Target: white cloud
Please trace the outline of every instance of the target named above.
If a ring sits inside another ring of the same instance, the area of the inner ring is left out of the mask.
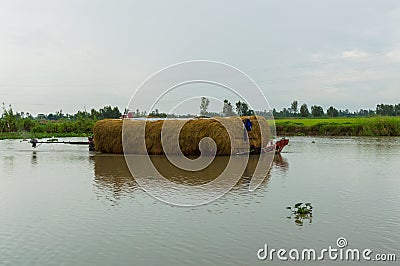
[[[366,52],[360,50],[354,49],[355,50],[351,50],[343,51],[342,54],[342,58],[360,58],[369,56],[370,55]]]
[[[396,61],[400,61],[400,48],[396,48],[398,49],[394,49],[386,53],[386,57],[387,56],[391,59]]]

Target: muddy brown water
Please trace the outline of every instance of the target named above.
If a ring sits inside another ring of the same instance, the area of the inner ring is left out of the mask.
[[[292,261],[259,261],[256,252],[266,244],[273,248],[297,249],[308,248],[321,249],[336,245],[338,237],[345,237],[350,248],[368,248],[381,253],[395,253],[400,260],[400,138],[323,138],[293,137],[281,156],[275,157],[272,168],[259,188],[253,192],[248,191],[249,181],[254,170],[250,162],[245,171],[244,176],[232,190],[220,199],[209,204],[197,207],[178,207],[169,205],[155,199],[142,190],[132,177],[124,161],[124,156],[89,153],[86,147],[61,145],[42,146],[33,151],[28,143],[17,140],[0,140],[0,265],[235,265],[263,265],[290,264]],[[215,169],[191,177],[168,167],[164,158],[159,157],[154,159],[163,171],[177,182],[193,185],[206,182],[227,163],[223,158],[215,162]],[[315,208],[312,223],[306,220],[303,226],[297,226],[292,219],[287,219],[289,213],[286,206],[299,202],[311,202]],[[356,262],[325,261],[325,265],[360,264]]]

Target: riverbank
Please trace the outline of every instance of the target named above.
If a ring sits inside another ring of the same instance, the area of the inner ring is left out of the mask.
[[[62,120],[48,121],[50,120],[36,120],[28,118],[21,118],[19,119],[11,120],[7,123],[8,127],[1,127],[2,131],[0,134],[0,140],[5,139],[25,139],[38,138],[65,137],[82,137],[89,136],[93,134],[93,127],[97,120],[95,119]]]
[[[36,138],[38,139],[45,138],[60,137],[58,138],[65,137],[87,137],[92,135],[92,133],[72,133],[74,132],[66,133],[37,133],[29,132],[23,131],[25,132],[6,132],[0,133],[0,140],[11,139],[28,139]]]
[[[368,136],[372,137],[385,136],[400,136],[400,117],[369,117],[365,118],[318,118],[320,119],[311,118],[276,119],[275,123],[277,135],[284,136],[295,136],[293,135],[302,136]]]
[[[385,136],[400,136],[400,117],[369,117],[367,118],[296,118],[276,119],[275,123],[277,135],[282,136],[368,136],[372,137]],[[61,123],[50,123],[40,131],[51,131],[49,132],[31,132],[27,131],[9,132],[4,132],[0,133],[0,140],[7,139],[23,139],[40,138],[63,137],[85,137],[93,135],[91,127],[94,125],[94,121],[89,121],[82,126],[82,122],[74,123],[72,122],[70,126],[65,129],[53,128],[55,124],[62,125]],[[51,130],[47,129],[52,126]],[[81,124],[78,126],[74,124]]]

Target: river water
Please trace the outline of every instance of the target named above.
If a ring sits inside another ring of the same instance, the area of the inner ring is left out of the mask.
[[[248,189],[249,181],[253,170],[251,163],[258,158],[252,156],[243,177],[229,193],[212,203],[197,207],[180,207],[169,205],[153,198],[140,188],[131,175],[122,156],[89,153],[86,147],[57,144],[37,147],[34,151],[27,142],[16,140],[0,140],[0,265],[242,265],[271,265],[290,264],[291,260],[282,262],[276,257],[263,261],[258,259],[257,252],[267,244],[270,249],[296,249],[313,248],[317,251],[330,246],[337,248],[336,240],[340,237],[346,238],[349,248],[371,249],[374,253],[397,253],[397,264],[400,258],[400,138],[323,138],[293,137],[281,156],[277,156],[270,171],[259,188],[251,193]],[[306,219],[300,227],[285,207],[298,202],[311,202],[314,207],[312,221]],[[341,265],[360,265],[360,262],[333,261],[325,258],[324,264]],[[188,185],[193,178],[176,173],[175,178]],[[216,173],[226,162],[223,158],[216,162]],[[203,172],[197,180],[207,180],[208,174]],[[164,165],[166,158],[154,158]]]

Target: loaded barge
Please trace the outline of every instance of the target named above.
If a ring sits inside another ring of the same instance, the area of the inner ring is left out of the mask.
[[[118,154],[141,154],[154,155],[177,154],[182,154],[186,156],[195,156],[200,155],[199,144],[203,139],[211,138],[215,143],[215,145],[206,145],[205,154],[208,153],[221,156],[247,154],[256,154],[274,152],[278,154],[282,152],[283,148],[289,143],[289,139],[283,138],[277,141],[270,140],[271,137],[268,122],[264,117],[254,116],[240,117],[244,125],[237,124],[237,118],[204,118],[190,119],[186,121],[178,120],[161,120],[151,121],[128,119],[106,119],[97,122],[93,129],[94,137],[89,137],[87,141],[60,141],[53,139],[46,141],[40,141],[36,139],[30,139],[33,149],[43,144],[51,144],[56,143],[76,145],[87,145],[90,151]],[[164,123],[172,130],[163,131],[163,137],[167,140],[164,144],[161,140],[161,133]],[[179,144],[177,147],[174,142],[176,131],[179,135]],[[223,124],[227,125],[231,125],[232,131],[229,135]],[[145,137],[145,146],[143,140],[139,136]],[[233,136],[233,145],[229,138]],[[122,140],[124,137],[125,142],[123,147]],[[141,131],[146,127],[145,133]]]

